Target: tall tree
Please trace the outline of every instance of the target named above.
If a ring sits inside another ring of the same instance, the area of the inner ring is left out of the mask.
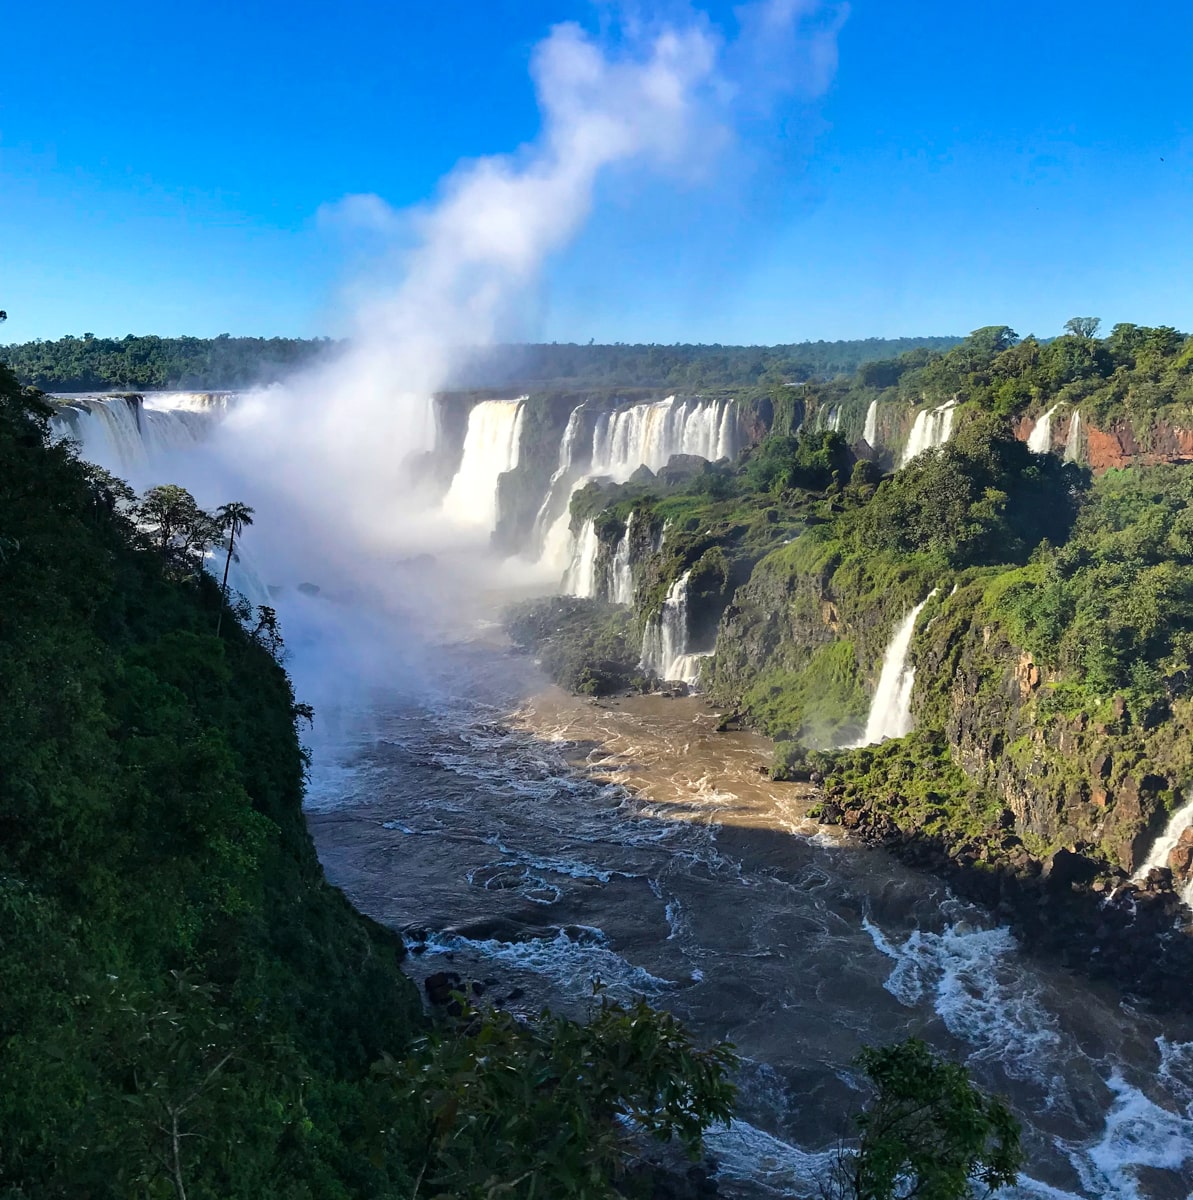
[[[1096,317],[1075,317],[1068,320],[1064,327],[1067,332],[1075,336],[1087,339],[1093,339],[1101,325],[1101,319]]]
[[[228,534],[226,559],[221,586],[221,604],[217,623],[216,636],[220,634],[223,613],[226,606],[227,584],[236,536],[253,523],[254,510],[241,502],[231,502],[222,506],[217,510],[216,519],[221,529]]]

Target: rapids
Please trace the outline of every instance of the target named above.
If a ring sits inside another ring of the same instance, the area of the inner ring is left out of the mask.
[[[379,701],[343,725],[352,732],[334,752],[318,755],[309,800],[309,822],[329,877],[369,914],[406,933],[416,977],[446,968],[488,982],[487,996],[523,1012],[545,1005],[582,1015],[598,977],[617,998],[640,994],[677,1012],[704,1039],[729,1038],[743,1055],[739,1119],[708,1138],[727,1197],[808,1196],[861,1097],[853,1058],[860,1046],[916,1034],[966,1061],[980,1084],[1008,1095],[1023,1123],[1030,1166],[1017,1195],[1176,1199],[1193,1188],[1193,1024],[1136,1013],[1107,992],[1024,956],[1007,930],[933,880],[904,869],[879,849],[851,844],[807,817],[808,789],[763,777],[769,746],[754,734],[715,732],[717,717],[698,700],[649,697],[594,703],[544,688],[528,660],[504,656],[491,633],[443,645],[418,702]]]

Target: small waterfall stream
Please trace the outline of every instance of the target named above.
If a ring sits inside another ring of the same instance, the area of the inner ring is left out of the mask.
[[[945,444],[949,439],[952,433],[956,413],[957,401],[951,400],[940,406],[932,409],[923,409],[918,412],[902,454],[899,465],[904,467],[920,454],[932,448]]]
[[[868,406],[863,433],[863,439],[871,449],[877,449],[877,427],[878,405],[877,400],[872,400]]]
[[[1081,414],[1079,410],[1074,410],[1069,427],[1064,454],[1065,461],[1078,461],[1080,453],[1081,425]]]
[[[1174,812],[1164,832],[1157,838],[1146,859],[1132,877],[1136,882],[1145,880],[1150,871],[1156,868],[1168,868],[1170,855],[1181,840],[1183,834],[1193,827],[1193,789],[1187,795],[1186,802]],[[1193,874],[1187,881],[1178,881],[1178,889],[1184,902],[1193,908]]]
[[[573,548],[571,560],[563,578],[562,589],[563,594],[589,598],[595,597],[597,593],[596,580],[596,562],[600,547],[594,521],[590,519],[585,522]]]
[[[692,685],[698,680],[701,662],[708,653],[689,653],[688,598],[689,568],[670,588],[659,613],[647,623],[643,636],[641,666],[665,681],[681,681]]]
[[[903,737],[912,730],[911,701],[915,670],[907,663],[917,620],[928,601],[937,592],[934,588],[928,596],[911,610],[895,628],[884,655],[879,681],[873,697],[863,738],[855,745],[861,746],[876,744],[891,738]]]
[[[469,414],[461,462],[443,502],[443,512],[459,523],[492,532],[497,524],[497,489],[499,477],[518,466],[525,398],[514,401],[482,401],[473,406]]]
[[[634,602],[634,582],[631,563],[632,545],[631,538],[634,515],[632,511],[627,518],[625,530],[617,546],[611,562],[608,592],[608,598],[611,602],[628,606]]]
[[[1061,405],[1057,404],[1045,411],[1038,420],[1027,440],[1027,446],[1033,453],[1042,454],[1050,452],[1052,445],[1052,420],[1054,414]]]

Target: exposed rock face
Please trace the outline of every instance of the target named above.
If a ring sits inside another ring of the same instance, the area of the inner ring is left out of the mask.
[[[1111,704],[1104,720],[1057,711],[1050,702],[1052,682],[1027,653],[1010,643],[1001,629],[965,620],[966,598],[956,597],[957,617],[929,629],[919,653],[914,703],[921,718],[943,728],[957,760],[966,772],[998,796],[1014,816],[1017,835],[1046,843],[1087,846],[1127,873],[1136,870],[1166,822],[1165,799],[1193,773],[1193,714],[1187,701],[1173,701],[1171,716],[1148,730],[1132,724],[1121,699]]]
[[[1182,884],[1187,884],[1193,876],[1193,826],[1184,830],[1176,846],[1170,851],[1167,865],[1175,880]]]
[[[1079,457],[1097,473],[1132,465],[1153,465],[1163,463],[1193,463],[1193,428],[1186,428],[1163,421],[1157,421],[1145,430],[1121,419],[1105,430],[1086,422],[1083,427],[1084,451]],[[1026,415],[1016,422],[1015,434],[1020,440],[1027,441],[1035,427],[1037,419]]]

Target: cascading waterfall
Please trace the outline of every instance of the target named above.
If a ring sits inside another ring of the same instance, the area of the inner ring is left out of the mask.
[[[483,401],[476,404],[469,413],[461,463],[443,501],[443,512],[459,523],[492,532],[497,524],[497,490],[499,477],[518,466],[525,402],[524,398],[513,401]]]
[[[871,705],[864,734],[857,746],[876,744],[888,739],[902,737],[912,731],[911,700],[916,670],[907,663],[917,620],[924,607],[936,592],[935,587],[925,599],[915,606],[897,626],[885,651],[879,680]]]
[[[688,583],[691,572],[689,568],[670,588],[659,613],[648,622],[644,632],[640,665],[662,680],[694,683],[698,680],[701,662],[709,654],[688,652]]]
[[[900,466],[904,466],[926,450],[945,444],[952,434],[957,400],[951,400],[940,406],[932,409],[922,409],[917,415],[900,460]]]
[[[586,413],[585,405],[581,404],[570,413],[561,443],[557,469],[552,475],[546,495],[536,515],[533,531],[533,545],[537,558],[552,561],[567,550],[568,522],[559,523],[559,517],[567,514],[571,496],[577,488],[572,477],[576,451]],[[564,544],[547,546],[552,534]]]
[[[1052,442],[1052,419],[1060,404],[1053,406],[1044,412],[1028,437],[1027,446],[1033,453],[1044,454],[1051,450]]]
[[[634,584],[631,559],[632,549],[631,537],[634,515],[632,511],[628,516],[623,536],[619,541],[611,561],[608,597],[611,602],[624,605],[632,605],[634,597]]]
[[[575,541],[571,561],[564,576],[562,587],[563,594],[589,598],[596,597],[596,562],[600,547],[594,520],[589,520],[584,522],[580,535]]]
[[[234,399],[233,393],[166,393],[145,395],[62,395],[49,397],[56,410],[50,420],[52,434],[58,438],[71,438],[79,443],[79,456],[123,478],[136,477],[154,460],[176,452],[190,450],[207,438]]]
[[[1157,839],[1144,862],[1132,877],[1136,882],[1145,880],[1151,869],[1168,867],[1169,857],[1178,844],[1182,835],[1193,826],[1193,789],[1187,796],[1186,803],[1174,812],[1164,832]],[[1193,877],[1185,881],[1181,893],[1182,900],[1193,908]]]
[[[1081,415],[1079,410],[1075,410],[1071,419],[1066,442],[1064,457],[1065,461],[1078,461],[1080,452],[1081,422]]]
[[[735,456],[739,445],[736,405],[733,401],[670,398],[602,413],[595,419],[589,455],[581,457],[580,424],[569,421],[560,455],[561,462],[539,514],[539,522],[551,521],[540,539],[540,562],[563,572],[576,550],[570,534],[569,497],[589,480],[600,476],[624,483],[642,465],[656,472],[678,453],[714,461]],[[573,436],[568,446],[569,430]]]
[[[877,428],[878,406],[877,400],[872,400],[868,407],[864,426],[863,439],[872,450],[877,448]]]
[[[664,400],[604,413],[598,418],[594,431],[590,475],[610,477],[622,483],[641,465],[657,472],[675,454],[691,455],[714,461],[735,455],[737,448],[736,411],[733,402],[728,400],[710,401],[672,397]]]

